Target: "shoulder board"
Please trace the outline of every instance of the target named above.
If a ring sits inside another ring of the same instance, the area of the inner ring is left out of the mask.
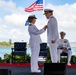
[[[29,26],[32,26],[32,24],[29,24]]]
[[[50,18],[55,18],[53,16]]]
[[[53,16],[50,18],[55,18]]]
[[[55,17],[52,17],[54,16],[50,17],[50,19]]]

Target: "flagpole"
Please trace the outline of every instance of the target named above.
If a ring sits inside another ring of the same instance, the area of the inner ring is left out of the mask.
[[[44,12],[45,6],[45,2],[44,1],[46,0],[43,0],[43,8],[42,15]],[[44,20],[45,20],[45,19],[44,18]]]
[[[45,0],[43,0],[43,10],[42,15],[44,13],[45,5]],[[45,15],[43,19],[45,21]],[[46,22],[44,22],[45,23],[46,25]]]
[[[44,12],[45,4],[45,0],[43,0],[43,10]]]
[[[45,4],[45,0],[43,0],[43,9],[42,14],[44,14]],[[44,27],[46,24],[46,22],[45,15],[43,15]],[[45,36],[45,39],[47,39],[47,35],[46,33],[46,37],[45,34],[42,35]],[[46,40],[43,41],[48,42]]]

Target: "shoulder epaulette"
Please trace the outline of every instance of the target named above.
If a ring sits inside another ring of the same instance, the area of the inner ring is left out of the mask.
[[[55,18],[53,16],[50,18]]]
[[[32,26],[32,24],[29,24],[29,26]]]

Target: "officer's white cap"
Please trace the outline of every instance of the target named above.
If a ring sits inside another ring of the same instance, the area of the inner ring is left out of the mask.
[[[66,33],[62,31],[62,32],[59,33],[62,34],[66,35]]]
[[[44,9],[44,12],[53,12],[53,10],[51,9]]]
[[[44,9],[44,15],[48,13],[46,12],[53,12],[53,10],[51,9]]]
[[[29,19],[33,19],[33,18],[37,19],[35,15],[31,15],[27,18]]]

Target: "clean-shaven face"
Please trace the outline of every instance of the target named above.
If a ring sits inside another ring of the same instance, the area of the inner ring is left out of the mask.
[[[64,40],[65,34],[60,34],[62,40],[63,38]]]
[[[36,20],[37,19],[33,18],[32,23],[35,24]]]
[[[45,15],[48,20],[49,18],[52,14],[53,13],[48,12],[43,15]]]

